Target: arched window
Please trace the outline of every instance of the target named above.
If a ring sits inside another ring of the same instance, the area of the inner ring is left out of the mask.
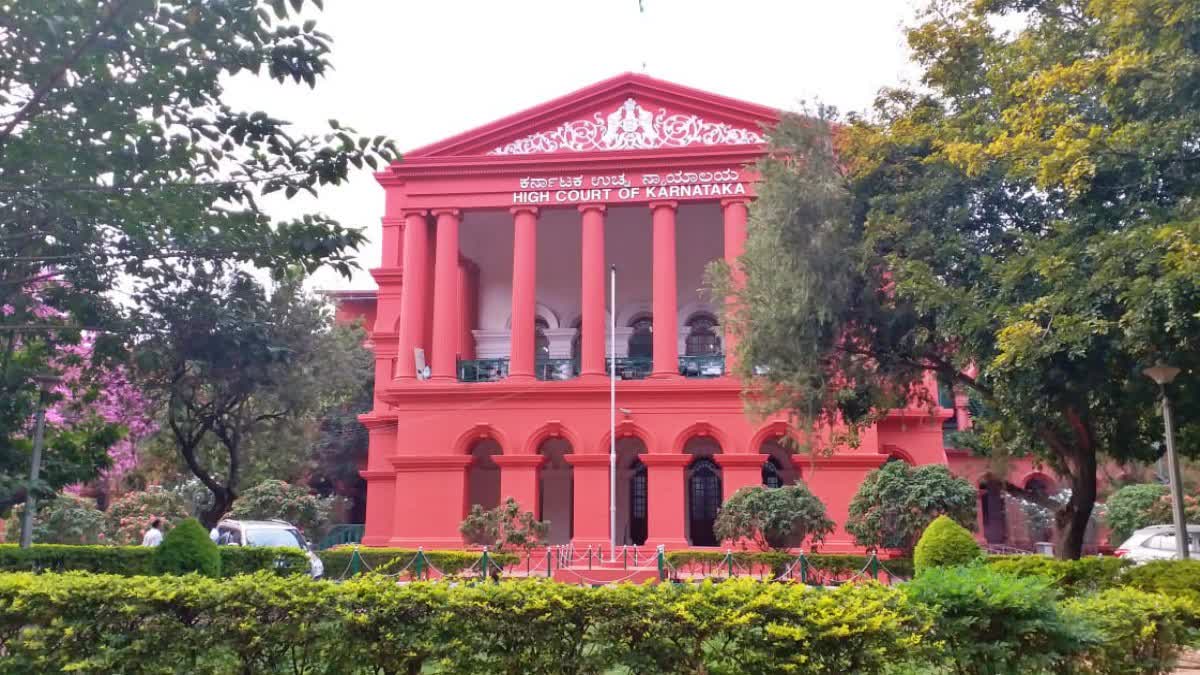
[[[549,359],[550,353],[550,343],[545,331],[549,329],[549,325],[547,321],[540,317],[535,318],[535,362],[542,361]]]
[[[639,358],[648,359],[653,357],[653,335],[652,318],[648,316],[639,316],[629,325],[633,330],[628,342],[628,357],[633,358]]]
[[[783,483],[780,473],[780,469],[779,462],[774,457],[770,457],[762,466],[762,485],[767,488],[777,488],[782,487]]]
[[[716,329],[718,325],[714,316],[705,313],[695,315],[688,320],[687,325],[689,329],[685,345],[685,356],[697,356],[716,355],[721,353],[721,341]]]

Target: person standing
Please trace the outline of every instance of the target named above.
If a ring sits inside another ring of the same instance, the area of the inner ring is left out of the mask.
[[[152,522],[150,528],[145,533],[142,541],[142,545],[152,547],[157,546],[162,543],[163,535],[161,529],[161,520],[156,518]]]

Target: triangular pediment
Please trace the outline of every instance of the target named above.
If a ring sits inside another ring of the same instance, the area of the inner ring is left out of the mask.
[[[765,142],[764,128],[778,122],[778,111],[632,73],[626,73],[454,137],[407,153],[407,158],[485,156],[519,156],[717,146],[738,146],[757,145]]]

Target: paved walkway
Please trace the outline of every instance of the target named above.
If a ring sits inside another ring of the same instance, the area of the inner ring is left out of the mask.
[[[1200,675],[1200,652],[1194,651],[1187,651],[1181,657],[1177,668],[1174,672],[1174,675]]]

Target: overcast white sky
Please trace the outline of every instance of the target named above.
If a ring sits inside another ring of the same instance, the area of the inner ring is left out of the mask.
[[[229,84],[229,100],[234,106],[263,110],[314,131],[332,117],[364,133],[389,135],[404,149],[420,147],[628,70],[735,98],[780,108],[796,108],[801,100],[820,100],[844,111],[866,109],[879,89],[914,76],[901,30],[913,17],[915,0],[644,0],[645,13],[639,13],[638,0],[433,0],[326,0],[326,12],[316,16],[320,28],[334,37],[334,73],[313,89],[256,79],[239,79]],[[323,191],[316,208],[350,225],[366,227],[371,244],[359,250],[361,270],[351,281],[326,272],[312,280],[317,288],[375,288],[367,270],[378,265],[383,193],[368,171],[360,171],[342,188]],[[270,202],[279,218],[315,208],[313,201]]]

